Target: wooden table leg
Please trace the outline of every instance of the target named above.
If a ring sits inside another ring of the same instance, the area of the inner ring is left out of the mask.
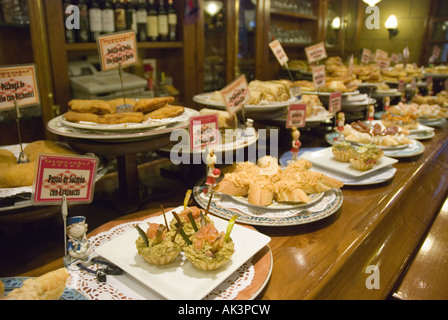
[[[119,205],[121,210],[125,210],[127,214],[128,213],[136,211],[140,203],[139,182],[137,162],[137,154],[128,154],[130,155],[117,156],[117,163],[119,186]]]

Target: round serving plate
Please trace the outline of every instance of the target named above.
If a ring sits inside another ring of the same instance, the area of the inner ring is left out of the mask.
[[[211,213],[223,218],[230,219],[234,214],[238,215],[238,222],[249,225],[268,226],[292,226],[310,223],[318,221],[328,217],[338,211],[342,204],[343,200],[342,190],[338,189],[332,189],[325,192],[320,200],[308,206],[301,207],[296,209],[278,210],[274,210],[267,208],[258,208],[247,206],[236,201],[229,196],[220,194],[211,202],[209,209]],[[195,185],[193,189],[193,195],[197,203],[203,208],[207,208],[208,202],[207,198],[200,195],[204,187],[204,179],[200,179]]]
[[[188,108],[184,108],[185,112],[181,115],[174,117],[162,119],[149,119],[144,121],[140,123],[133,123],[111,124],[101,124],[90,122],[72,122],[65,119],[64,114],[60,117],[60,120],[63,125],[70,127],[81,129],[97,131],[120,131],[141,130],[150,129],[168,125],[173,125],[180,122],[187,121],[190,117],[198,114],[198,111]]]
[[[397,169],[392,166],[388,166],[380,169],[369,174],[357,177],[349,175],[345,175],[338,172],[332,171],[322,167],[318,166],[313,166],[310,171],[320,172],[328,176],[343,182],[345,186],[364,186],[373,185],[385,182],[393,178],[397,170]],[[280,157],[279,161],[281,165],[286,167],[292,159],[292,154],[289,150],[288,152],[286,152]],[[323,148],[319,147],[317,148],[301,148],[298,155],[299,159],[302,153],[306,152],[310,152],[322,150]]]
[[[298,100],[294,97],[286,101],[280,102],[267,102],[264,104],[256,105],[244,104],[245,111],[250,112],[250,111],[255,112],[271,111],[280,109],[288,107],[291,104]],[[197,103],[218,109],[226,110],[226,107],[224,103],[217,102],[210,100],[211,93],[204,93],[193,96],[193,100]]]
[[[51,132],[57,135],[72,138],[84,139],[96,141],[116,142],[118,143],[123,142],[144,140],[166,134],[178,129],[186,128],[190,125],[188,121],[172,124],[174,125],[166,125],[149,130],[144,131],[138,130],[131,130],[118,132],[108,131],[103,131],[85,130],[71,127],[64,125],[61,121],[61,116],[51,119],[47,124],[47,129]]]
[[[288,203],[278,202],[274,200],[272,204],[268,206],[262,205],[257,205],[249,203],[248,198],[249,197],[237,196],[231,196],[232,199],[238,202],[248,206],[257,208],[277,210],[289,210],[303,207],[308,206],[322,199],[324,192],[320,193],[310,194],[308,197],[310,198],[310,202],[306,203]]]
[[[406,144],[395,146],[377,146],[379,147],[385,151],[388,150],[392,151],[396,150],[400,150],[405,149],[412,145],[412,139],[410,144]],[[333,132],[325,135],[325,139],[328,144],[332,145],[336,143],[336,139],[339,135],[339,133],[337,132]],[[359,146],[361,146],[364,144],[347,140],[349,142],[352,144]]]

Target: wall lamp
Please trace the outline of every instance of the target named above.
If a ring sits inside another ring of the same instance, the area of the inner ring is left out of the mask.
[[[398,23],[397,19],[395,15],[390,15],[386,21],[385,24],[386,29],[389,31],[389,38],[391,39],[398,34],[398,28],[397,30]]]
[[[331,25],[332,29],[336,30],[336,31],[340,29],[341,27],[341,21],[340,17],[336,16],[338,17],[335,17],[332,21]]]
[[[372,7],[374,6],[382,0],[363,0],[363,2],[364,2],[370,6]]]

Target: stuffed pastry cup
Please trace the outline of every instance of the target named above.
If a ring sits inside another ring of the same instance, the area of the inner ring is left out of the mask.
[[[185,247],[184,250],[185,257],[198,269],[208,271],[218,269],[228,261],[232,256],[234,252],[234,243],[230,237],[225,237],[223,232],[219,232],[214,226],[213,224],[207,224],[200,229],[191,239],[191,244]]]
[[[174,231],[167,232],[165,226],[160,224],[151,223],[145,234],[140,228],[139,230],[140,235],[135,242],[138,253],[141,256],[148,262],[155,265],[165,265],[174,261],[182,250],[181,245],[173,240],[175,233]]]

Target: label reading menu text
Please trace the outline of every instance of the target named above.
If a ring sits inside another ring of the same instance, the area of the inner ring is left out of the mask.
[[[98,161],[97,157],[59,155],[49,154],[42,154],[38,156],[37,165],[37,173],[34,181],[32,202],[35,204],[59,204],[65,195],[68,202],[85,203],[89,203],[93,200],[94,186]]]
[[[34,63],[29,65],[6,66],[0,68],[0,110],[4,109],[13,108],[15,107],[15,100],[19,107],[38,104],[40,103],[36,79],[36,71]]]
[[[101,65],[101,69],[105,71],[118,68],[119,66],[124,67],[132,65],[138,62],[137,53],[137,49],[135,33],[134,31],[128,31],[126,32],[122,32],[104,35],[97,38],[98,47]]]

